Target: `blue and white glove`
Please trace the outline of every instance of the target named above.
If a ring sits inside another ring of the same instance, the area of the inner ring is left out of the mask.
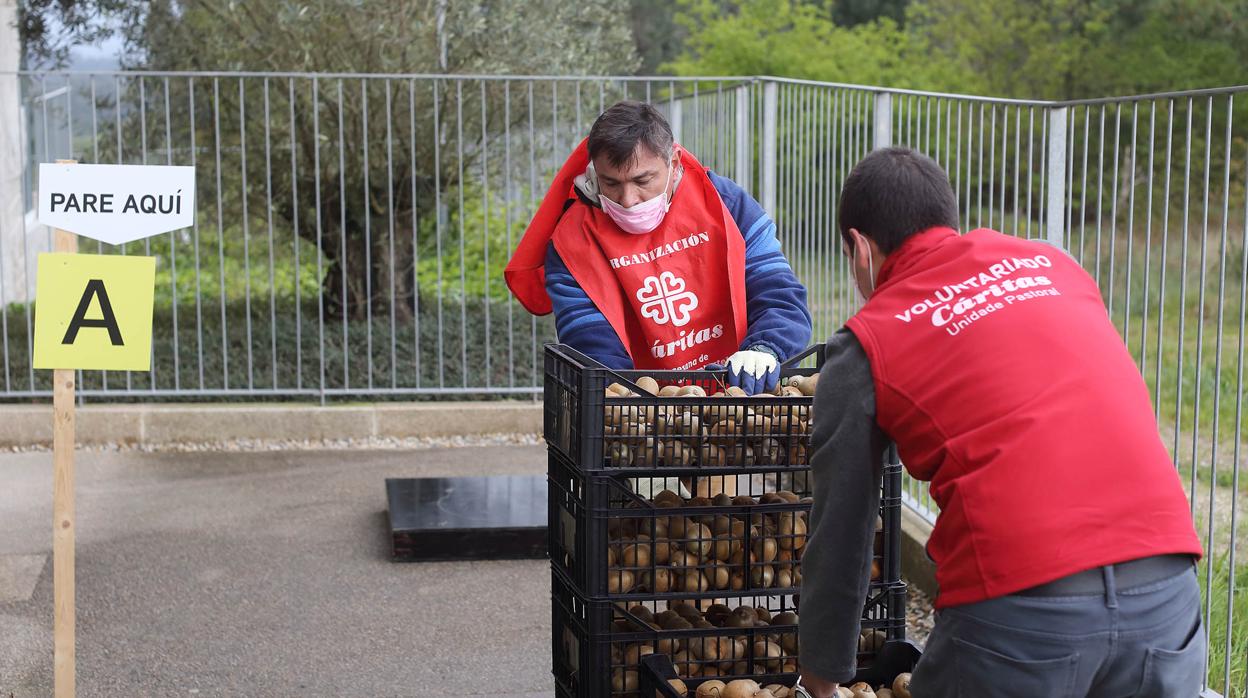
[[[729,385],[738,386],[750,395],[774,391],[779,377],[779,361],[777,356],[765,346],[757,345],[749,349],[736,352],[727,359],[727,377]]]

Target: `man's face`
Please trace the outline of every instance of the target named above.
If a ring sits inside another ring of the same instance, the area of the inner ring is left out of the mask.
[[[627,208],[656,197],[667,189],[670,183],[669,170],[669,162],[639,142],[630,161],[625,163],[620,167],[613,166],[601,155],[594,160],[600,193],[621,206]]]

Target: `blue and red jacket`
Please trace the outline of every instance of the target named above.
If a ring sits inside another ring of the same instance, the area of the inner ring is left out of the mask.
[[[774,223],[758,202],[733,181],[708,171],[709,179],[743,239],[745,250],[744,276],[747,329],[737,348],[765,347],[782,360],[797,354],[808,346],[812,332],[811,317],[806,304],[806,289],[797,279],[781,250]],[[622,369],[633,368],[634,362],[617,332],[570,271],[551,243],[546,250],[544,265],[545,286],[555,314],[558,339],[612,368]],[[582,198],[572,206],[590,206]]]

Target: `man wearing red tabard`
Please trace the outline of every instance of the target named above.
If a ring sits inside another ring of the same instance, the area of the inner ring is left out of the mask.
[[[775,389],[779,363],[807,347],[812,329],[805,292],[780,250],[774,224],[760,206],[734,182],[709,171],[674,140],[669,125],[651,104],[626,101],[606,109],[561,169],[505,271],[508,286],[525,308],[536,314],[555,313],[559,339],[611,368],[688,370],[727,365],[729,382],[752,394]]]
[[[927,548],[936,565],[938,620],[910,684],[912,696],[1127,697],[1188,698],[1200,694],[1206,646],[1193,559],[1202,553],[1179,477],[1159,436],[1145,383],[1106,313],[1096,282],[1059,248],[982,229],[959,235],[956,197],[945,174],[931,158],[893,147],[869,154],[847,177],[838,207],[840,234],[865,304],[829,342],[815,400],[812,448],[814,498],[809,541],[804,551],[800,635],[802,683],[815,698],[830,697],[855,671],[859,616],[867,589],[884,448],[893,440],[910,475],[929,484],[941,511]]]

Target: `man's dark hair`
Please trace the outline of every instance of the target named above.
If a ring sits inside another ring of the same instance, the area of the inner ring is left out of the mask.
[[[884,254],[891,254],[908,237],[933,227],[958,228],[958,206],[956,196],[943,169],[931,158],[906,148],[895,147],[879,149],[869,154],[855,166],[843,185],[839,202],[839,227],[843,240],[852,247],[849,232],[851,228],[874,240]]]
[[[602,154],[613,167],[622,167],[632,162],[638,143],[643,144],[656,155],[666,159],[671,157],[674,140],[669,124],[659,111],[649,103],[634,101],[621,101],[610,107],[597,118],[589,132],[587,148],[591,160]]]

